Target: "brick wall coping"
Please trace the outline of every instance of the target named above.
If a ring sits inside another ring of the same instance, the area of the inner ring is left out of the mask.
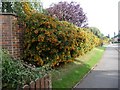
[[[0,11],[0,15],[7,15],[18,16],[14,13],[1,13]]]

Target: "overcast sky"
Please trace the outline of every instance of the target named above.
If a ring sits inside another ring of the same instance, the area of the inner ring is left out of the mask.
[[[87,14],[85,15],[89,18],[88,19],[89,26],[91,26],[99,28],[101,32],[105,35],[111,34],[110,35],[111,37],[114,36],[114,31],[117,35],[118,31],[118,1],[120,0],[41,0],[43,4],[44,9],[45,8],[49,7],[52,3],[57,3],[61,1],[65,1],[69,2],[74,1],[79,3],[83,9],[83,11]]]

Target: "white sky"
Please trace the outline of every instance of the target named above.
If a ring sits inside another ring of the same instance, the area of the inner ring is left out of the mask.
[[[83,9],[84,13],[85,12],[88,19],[89,26],[97,27],[104,35],[106,35],[110,34],[110,37],[114,36],[114,31],[117,35],[118,31],[118,1],[120,0],[41,0],[43,4],[44,9],[45,8],[47,8],[53,3],[57,3],[61,1],[65,1],[69,2],[74,1],[80,4]]]

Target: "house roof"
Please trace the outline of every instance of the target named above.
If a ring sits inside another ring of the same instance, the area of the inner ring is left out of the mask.
[[[117,37],[120,38],[120,34],[117,35],[113,37],[115,38]]]

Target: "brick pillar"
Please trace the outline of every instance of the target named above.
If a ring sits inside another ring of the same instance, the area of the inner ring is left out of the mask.
[[[2,46],[2,48],[7,49],[9,52],[11,56],[12,54],[12,57],[19,59],[21,57],[23,50],[22,46],[23,44],[23,29],[18,27],[20,26],[16,24],[17,18],[15,15],[11,14],[1,14],[0,16],[0,20],[2,17],[2,24],[0,24],[0,27],[2,27],[2,42],[0,42],[0,46]]]

